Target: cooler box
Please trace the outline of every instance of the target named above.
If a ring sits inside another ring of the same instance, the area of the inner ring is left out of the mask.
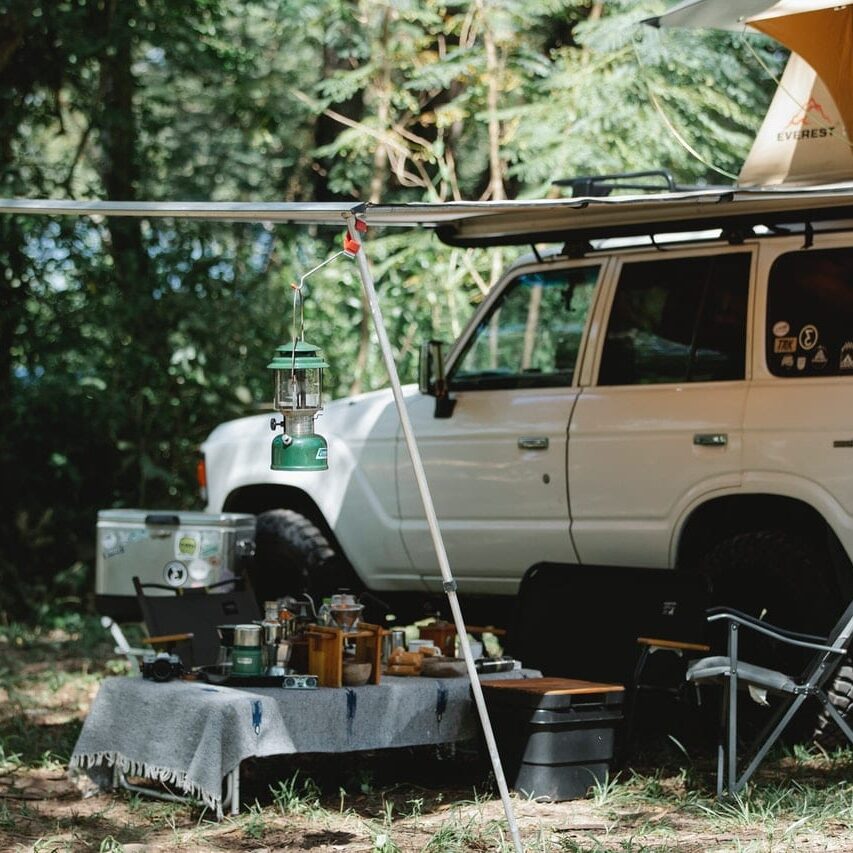
[[[174,588],[206,586],[241,575],[244,561],[255,553],[255,516],[250,514],[182,512],[132,509],[99,510],[97,525],[96,569],[95,580],[96,606],[99,612],[117,619],[140,618],[132,578],[137,575],[143,583],[160,583]],[[169,595],[167,591],[150,590],[150,594]]]
[[[482,687],[507,782],[510,787],[526,796],[559,801],[583,797],[590,787],[605,780],[614,754],[616,727],[622,718],[624,686],[560,678],[539,678],[483,682]]]

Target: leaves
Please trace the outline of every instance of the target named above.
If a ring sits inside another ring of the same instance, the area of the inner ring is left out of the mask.
[[[4,196],[244,200],[381,199],[388,201],[475,199],[493,194],[497,183],[513,196],[550,194],[553,178],[654,167],[670,167],[681,181],[719,181],[709,164],[736,173],[773,88],[751,53],[778,70],[784,56],[759,37],[748,50],[740,36],[654,31],[636,24],[643,16],[661,11],[663,3],[584,0],[256,0],[234,5],[221,0],[85,0],[39,5],[11,0],[0,19],[0,193]],[[265,224],[2,217],[0,229],[0,477],[5,485],[0,501],[0,568],[11,581],[0,592],[0,613],[48,599],[54,572],[82,563],[91,570],[95,511],[115,504],[178,507],[194,504],[195,447],[218,422],[262,409],[272,396],[266,363],[276,344],[291,333],[291,281],[338,249],[339,234]],[[453,341],[515,250],[467,251],[442,247],[429,231],[370,233],[367,245],[401,373],[413,380],[419,343],[430,336]],[[352,262],[340,259],[308,280],[307,333],[327,354],[332,395],[379,387],[386,382]],[[701,154],[697,161],[667,129],[669,122]]]

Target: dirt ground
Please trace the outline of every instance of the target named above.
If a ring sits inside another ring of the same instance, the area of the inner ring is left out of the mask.
[[[218,823],[198,809],[122,793],[98,793],[85,780],[69,781],[65,767],[89,705],[103,676],[120,672],[124,666],[95,635],[84,642],[75,635],[6,629],[0,636],[0,851],[243,851],[431,851],[511,851],[502,805],[489,784],[488,769],[481,757],[463,749],[454,755],[429,750],[410,750],[336,757],[268,760],[249,764],[243,781],[244,813]],[[724,804],[714,801],[710,744],[687,748],[665,736],[648,736],[644,750],[619,774],[581,800],[552,804],[513,798],[526,851],[650,853],[654,851],[853,851],[853,754],[843,750],[830,755],[798,747],[779,752],[744,797]]]

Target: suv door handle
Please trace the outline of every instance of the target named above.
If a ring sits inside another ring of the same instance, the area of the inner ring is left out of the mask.
[[[546,450],[549,446],[549,438],[544,436],[525,436],[518,439],[517,444],[520,449],[531,450]]]
[[[698,433],[693,435],[693,444],[697,446],[726,447],[728,440],[727,434],[721,433]]]

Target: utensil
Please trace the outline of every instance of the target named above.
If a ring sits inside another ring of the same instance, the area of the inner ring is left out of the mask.
[[[405,628],[393,628],[383,633],[382,642],[382,662],[387,663],[389,658],[396,648],[405,649]]]
[[[332,596],[329,608],[332,620],[335,626],[347,631],[355,631],[360,620],[364,606],[356,601],[355,595],[347,594],[337,594]]]

